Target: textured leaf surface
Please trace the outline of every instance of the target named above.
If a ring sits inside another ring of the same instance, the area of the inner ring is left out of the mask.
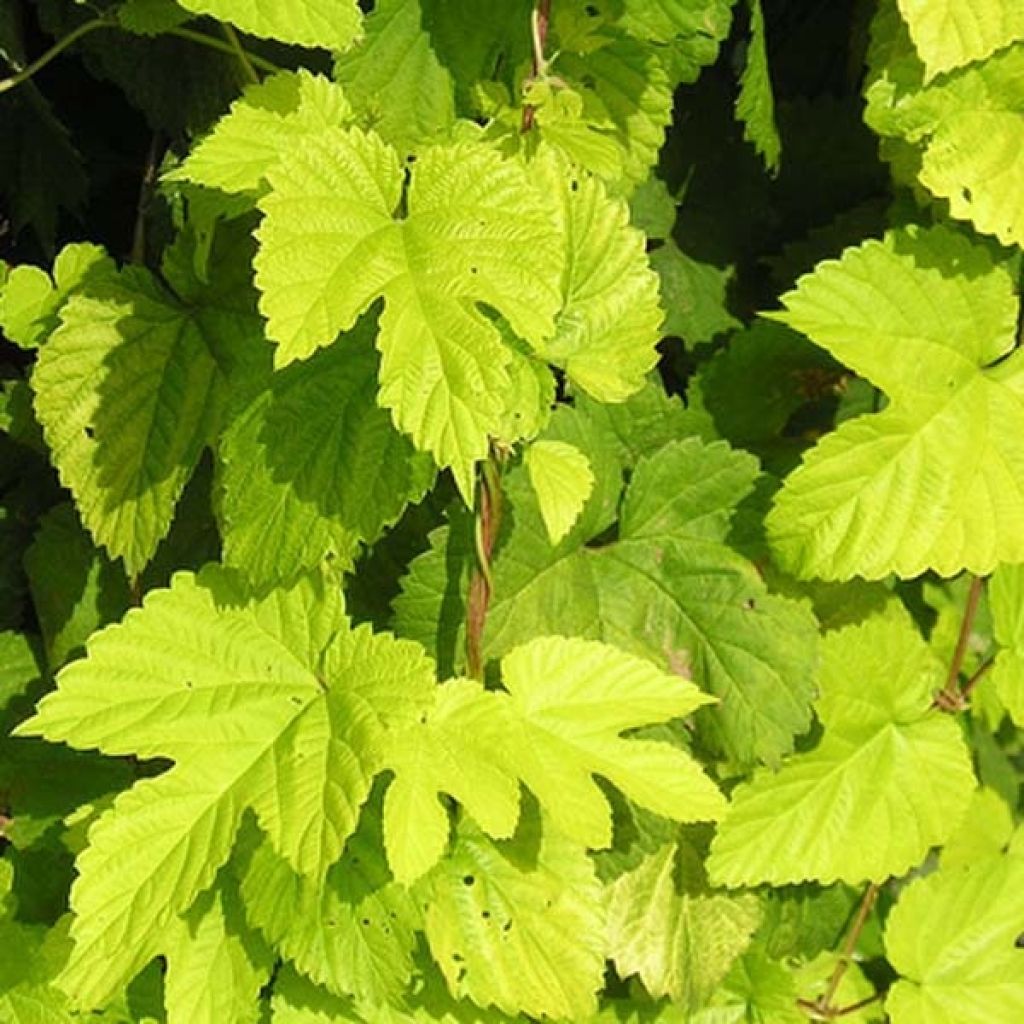
[[[533,88],[529,99],[538,105],[535,124],[541,139],[581,167],[601,178],[613,192],[626,194],[648,177],[664,139],[665,129],[671,119],[672,83],[664,63],[654,48],[597,18],[580,33],[578,21],[571,12],[563,24],[555,17],[553,46],[557,55],[551,66],[561,84],[557,90]]]
[[[565,239],[565,268],[562,284],[563,298],[554,336],[534,348],[547,360],[564,369],[569,379],[601,402],[619,402],[641,389],[645,376],[657,359],[656,347],[663,315],[658,302],[658,280],[647,262],[644,236],[629,224],[629,209],[622,200],[610,197],[597,178],[570,179],[561,174],[546,187],[561,197]]]
[[[751,34],[747,52],[746,64],[740,80],[740,89],[736,104],[736,115],[744,124],[744,138],[753,144],[769,171],[778,171],[781,149],[781,144],[775,119],[774,98],[769,68],[763,9],[760,0],[749,0],[751,28]]]
[[[889,991],[885,1006],[894,1024],[978,1024],[1019,1019],[1024,1011],[1024,952],[1015,945],[1024,917],[1024,858],[1020,854],[986,858],[969,865],[946,868],[913,882],[903,893],[887,921],[885,934],[886,956],[902,976]]]
[[[757,900],[751,893],[738,897],[707,891],[695,850],[672,842],[645,858],[637,869],[618,878],[609,892],[608,931],[611,956],[621,977],[637,974],[652,998],[670,997],[673,1001],[692,1007],[706,1003],[739,954],[746,948],[761,916]]]
[[[702,67],[713,62],[718,54],[718,47],[728,34],[731,23],[732,0],[623,0],[621,23],[631,35],[664,46],[666,62],[672,69],[674,82],[694,82]]]
[[[593,488],[594,480],[587,457],[571,445],[553,441],[536,441],[528,448],[524,460],[551,542],[556,544],[563,539],[579,516]]]
[[[378,344],[382,357],[379,400],[419,448],[431,451],[440,465],[452,467],[464,496],[472,496],[472,465],[486,454],[489,434],[497,434],[509,385],[509,356],[498,331],[476,306],[481,301],[500,312],[518,335],[538,342],[551,333],[560,301],[557,286],[563,260],[554,212],[520,166],[479,145],[438,146],[421,153],[411,172],[404,219],[394,219],[404,185],[397,154],[377,137],[354,130],[326,132],[283,161],[270,173],[271,191],[261,202],[265,217],[259,231],[261,249],[255,265],[270,337],[278,342],[277,361],[282,365],[333,342],[379,294],[385,297]],[[310,222],[319,224],[315,235],[307,231]]]
[[[900,11],[908,25],[910,34],[931,78],[940,73],[989,56],[997,50],[1024,38],[1024,9],[1014,0],[899,0]]]
[[[310,138],[329,128],[342,126],[352,120],[353,112],[343,90],[325,77],[300,70],[278,73],[247,89],[232,105],[229,113],[219,120],[211,133],[196,145],[181,165],[164,176],[166,181],[185,181],[230,193],[255,191],[264,186],[267,174],[283,157]]]
[[[185,916],[172,919],[165,933],[164,952],[166,959],[165,999],[168,1024],[223,1024],[226,1020],[242,1024],[255,1024],[260,1013],[259,992],[269,979],[273,958],[257,937],[251,934],[246,927],[237,894],[220,886],[201,896]]]
[[[1024,147],[1024,125],[1020,114],[1024,111],[1024,46],[1017,42],[984,60],[947,73],[926,86],[926,71],[892,2],[882,5],[874,23],[865,119],[880,134],[902,140],[905,157],[898,170],[903,179],[917,179],[933,194],[948,201],[952,216],[972,221],[979,230],[994,235],[1006,245],[1024,243],[1024,191],[1016,172]],[[968,10],[968,4],[955,2],[956,9]],[[928,4],[938,10],[950,4],[944,0],[937,6]]]
[[[367,804],[357,830],[348,840],[342,858],[332,866],[323,882],[296,874],[267,842],[258,847],[249,862],[241,887],[250,920],[265,936],[301,972],[338,995],[351,996],[370,1006],[399,1003],[413,976],[412,956],[421,917],[410,893],[393,883],[382,852],[379,812]]]
[[[507,490],[514,508],[514,527],[495,564],[495,596],[485,634],[487,654],[497,656],[528,637],[557,631],[603,639],[690,678],[720,699],[720,704],[697,717],[706,738],[738,760],[774,759],[790,748],[793,735],[809,725],[810,674],[813,667],[816,628],[811,613],[796,603],[767,594],[754,568],[725,544],[734,505],[747,493],[757,472],[754,460],[721,444],[707,446],[695,438],[671,444],[638,465],[624,499],[617,541],[593,547],[586,545],[610,524],[618,498],[618,474],[607,463],[608,439],[576,415],[556,418],[559,430],[550,434],[576,444],[591,458],[599,485],[578,524],[556,548],[551,546],[535,502],[521,478],[509,475]]]
[[[667,743],[621,735],[627,731],[681,717],[709,702],[693,685],[605,644],[560,637],[538,638],[509,652],[502,660],[503,691],[491,692],[468,680],[453,680],[439,690],[436,706],[419,733],[401,737],[401,746],[390,758],[396,777],[385,798],[385,832],[389,861],[399,880],[412,880],[437,861],[448,839],[448,817],[436,797],[446,792],[460,801],[483,829],[494,838],[509,838],[519,816],[519,779],[535,794],[552,826],[582,846],[607,847],[613,838],[609,803],[592,776],[601,776],[644,808],[679,821],[714,820],[724,809],[724,798],[688,754]]]
[[[69,294],[91,276],[100,275],[112,269],[112,263],[100,247],[88,244],[79,243],[66,246],[56,258],[53,270],[53,280],[41,269],[28,265],[14,267],[4,281],[0,283],[0,329],[9,340],[26,349],[35,349],[44,341],[57,325],[56,312]]]
[[[993,669],[993,678],[1000,699],[1018,726],[1024,726],[1024,564],[1006,564],[998,567],[991,577],[988,590],[994,637],[1000,647]]]
[[[739,327],[740,323],[729,311],[727,304],[727,291],[732,272],[693,259],[670,239],[651,253],[649,262],[660,278],[661,302],[666,314],[663,334],[679,337],[690,346],[710,341],[717,335]]]
[[[346,49],[361,36],[362,20],[356,0],[179,0],[181,6],[196,14],[208,15],[223,21],[229,21],[245,32],[286,43],[340,50]]]
[[[583,1021],[596,1011],[596,994],[601,985],[604,964],[603,915],[600,886],[586,852],[545,827],[537,847],[535,835],[498,845],[474,829],[463,826],[453,852],[430,877],[430,899],[426,912],[426,935],[432,951],[455,997],[468,996],[481,1006],[495,1006],[511,1014],[524,1013]],[[566,943],[566,935],[573,935],[577,941]]]
[[[34,605],[45,645],[47,660],[53,671],[60,667],[72,653],[83,646],[92,632],[123,614],[130,602],[130,587],[122,570],[95,548],[70,504],[63,504],[53,509],[42,519],[31,546],[26,550],[24,559]]]
[[[71,490],[84,525],[113,558],[121,557],[130,577],[143,570],[169,528],[177,500],[218,427],[228,375],[260,352],[262,334],[248,267],[252,246],[245,221],[240,221],[212,238],[210,277],[200,281],[193,270],[191,236],[185,235],[165,252],[162,271],[173,292],[148,271],[132,265],[116,273],[104,264],[84,277],[82,287],[60,309],[60,325],[42,349],[32,377],[36,411],[62,482]]]
[[[817,711],[825,732],[815,749],[795,755],[776,773],[764,769],[734,791],[730,808],[712,845],[708,868],[713,883],[726,885],[785,884],[812,879],[827,883],[840,879],[851,884],[901,875],[924,859],[930,847],[943,843],[956,828],[969,803],[975,783],[969,755],[957,724],[931,706],[934,693],[943,684],[943,669],[905,613],[896,610],[829,634],[823,640]]]
[[[220,509],[224,525],[224,559],[259,585],[289,579],[327,559],[338,569],[350,567],[358,543],[376,540],[383,528],[396,520],[410,501],[420,500],[434,478],[430,460],[416,454],[408,440],[396,432],[388,416],[375,402],[378,359],[372,347],[374,323],[365,321],[336,345],[274,375],[267,390],[233,421],[221,444],[223,498]]]
[[[1024,428],[1024,363],[1013,349],[1018,305],[1007,269],[994,263],[988,251],[945,227],[902,230],[846,251],[839,261],[825,261],[783,298],[787,312],[778,315],[888,394],[891,403],[881,412],[847,421],[805,455],[803,465],[788,477],[767,522],[769,536],[784,565],[801,575],[843,580],[858,575],[877,580],[891,572],[910,578],[930,568],[949,576],[963,569],[986,574],[999,562],[1024,559],[1024,460],[1015,439]]]
[[[415,717],[434,686],[431,665],[415,646],[347,627],[337,599],[306,582],[256,601],[248,599],[232,575],[211,568],[199,578],[179,573],[169,590],[151,592],[142,608],[91,639],[86,659],[73,663],[59,676],[58,691],[41,701],[36,715],[18,731],[110,753],[172,758],[176,767],[158,778],[144,780],[122,796],[91,830],[72,894],[74,951],[66,982],[82,1005],[97,1002],[143,966],[159,948],[161,933],[171,915],[185,911],[227,858],[244,808],[252,807],[275,849],[298,871],[320,879],[341,852],[381,763],[385,729]]]
[[[366,21],[366,38],[335,62],[335,77],[358,112],[365,127],[372,128],[403,154],[413,151],[422,143],[434,140],[446,133],[455,121],[454,84],[450,71],[438,59],[431,36],[424,27],[424,11],[420,0],[379,0]]]
[[[201,328],[185,310],[142,270],[130,269],[67,301],[61,313],[61,324],[41,353],[33,378],[37,411],[63,482],[72,490],[84,524],[113,557],[122,557],[130,575],[139,573],[170,526],[174,506],[205,445],[212,439],[217,417],[215,393],[218,371]]]

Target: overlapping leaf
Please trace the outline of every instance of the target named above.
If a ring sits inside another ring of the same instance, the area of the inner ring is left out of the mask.
[[[890,403],[882,412],[850,419],[816,445],[786,482],[767,521],[768,535],[785,566],[800,575],[842,580],[857,575],[876,580],[892,572],[909,578],[930,568],[949,576],[964,569],[987,574],[1000,561],[1024,561],[1024,457],[1016,440],[1024,429],[1024,357],[1014,349],[1018,304],[1008,269],[994,262],[990,253],[947,227],[899,230],[845,251],[840,260],[823,262],[782,299],[787,310],[776,317],[798,329],[887,394]]]
[[[380,294],[386,299],[377,343],[382,355],[379,400],[419,448],[431,451],[440,465],[452,467],[464,496],[472,496],[472,465],[486,454],[489,434],[497,434],[510,385],[510,356],[498,330],[477,306],[483,301],[501,313],[519,336],[538,342],[553,332],[563,255],[554,212],[521,166],[476,143],[426,149],[413,166],[405,202],[407,217],[394,219],[403,193],[403,174],[396,152],[374,135],[351,129],[325,132],[283,160],[270,174],[271,192],[260,202],[264,213],[256,268],[270,337],[278,342],[277,361],[281,366],[333,342]]]
[[[388,761],[396,776],[385,797],[384,824],[389,861],[400,882],[417,878],[440,858],[449,837],[448,817],[437,796],[444,792],[457,798],[488,835],[508,839],[519,818],[519,780],[536,795],[551,826],[583,846],[606,847],[612,842],[612,822],[608,802],[592,776],[602,776],[641,806],[678,821],[715,819],[725,807],[722,796],[689,755],[667,743],[621,736],[622,732],[684,716],[709,701],[691,684],[656,669],[652,664],[603,644],[559,637],[542,637],[514,649],[502,659],[503,692],[488,691],[468,680],[453,680],[442,687],[422,729],[404,735]]]
[[[172,758],[176,767],[125,792],[92,829],[72,893],[74,952],[64,983],[82,1005],[96,1005],[158,952],[164,927],[174,914],[186,911],[229,855],[242,812],[251,806],[274,848],[296,871],[321,879],[342,850],[382,761],[385,731],[415,719],[433,687],[433,668],[416,646],[348,627],[337,599],[306,582],[251,601],[230,574],[212,568],[199,577],[179,573],[169,590],[150,593],[142,609],[92,638],[86,659],[71,664],[21,733],[119,754]]]
[[[1016,41],[1024,40],[1024,9],[1013,0],[899,0],[899,8],[908,26],[910,35],[931,79],[938,74],[984,58]]]
[[[993,677],[1000,699],[1017,725],[1024,726],[1024,564],[1000,565],[990,579],[989,592],[994,638],[1000,646],[993,669]]]
[[[301,69],[296,72],[281,72],[247,88],[225,116],[218,121],[211,133],[197,144],[180,166],[165,175],[167,181],[185,181],[230,193],[253,192],[264,186],[267,173],[286,155],[307,139],[327,129],[347,124],[354,116],[351,106],[342,89],[325,77]]]
[[[430,877],[430,897],[425,916],[426,935],[432,952],[455,997],[467,996],[483,1007],[494,1006],[510,1014],[526,1013],[570,1020],[585,1020],[596,1011],[605,958],[601,889],[590,860],[582,848],[545,827],[540,836],[527,830],[510,843],[499,844],[465,824],[451,853]]]
[[[223,882],[202,895],[183,917],[172,918],[164,934],[163,952],[166,959],[165,1000],[168,1024],[223,1024],[226,1020],[243,1024],[255,1024],[261,1012],[259,992],[269,979],[273,959],[268,949],[246,926],[238,896],[233,887]]]
[[[816,626],[809,611],[794,602],[767,594],[754,568],[725,544],[733,507],[749,491],[757,472],[754,460],[721,444],[706,445],[696,439],[673,443],[637,466],[624,500],[616,541],[602,546],[587,546],[611,521],[598,512],[603,502],[617,502],[617,471],[600,452],[608,442],[586,426],[584,441],[568,436],[595,461],[596,477],[604,484],[574,530],[556,548],[550,545],[533,500],[514,476],[507,486],[514,508],[515,526],[495,565],[495,597],[485,636],[488,654],[495,657],[524,638],[553,630],[600,638],[689,677],[722,701],[698,718],[706,738],[738,760],[774,759],[790,748],[792,738],[809,724],[810,678],[814,663]]]
[[[791,748],[794,736],[808,727],[817,627],[809,610],[796,602],[769,595],[753,567],[726,545],[732,508],[748,493],[756,475],[755,460],[720,443],[708,446],[696,438],[669,444],[649,459],[641,459],[626,494],[615,542],[592,544],[615,522],[621,494],[620,442],[594,419],[564,410],[556,414],[544,438],[569,442],[587,454],[595,474],[595,489],[575,526],[560,544],[552,546],[528,481],[520,470],[510,473],[505,484],[513,525],[494,565],[495,590],[485,633],[485,654],[495,658],[527,639],[553,632],[602,639],[692,679],[720,699],[720,704],[697,715],[703,737],[739,761],[774,760]],[[398,629],[460,664],[460,557],[469,547],[461,530],[454,540],[439,535],[432,550],[414,563],[397,604]]]
[[[65,300],[91,276],[101,276],[112,270],[112,263],[100,247],[84,243],[65,246],[55,259],[52,280],[45,271],[30,265],[14,267],[0,285],[0,329],[9,340],[26,349],[36,349],[57,326],[57,312]]]
[[[1024,147],[1024,75],[1024,45],[1020,42],[999,51],[983,62],[967,65],[926,83],[926,69],[918,55],[893,0],[885,0],[873,23],[873,44],[868,58],[871,70],[866,91],[866,121],[877,133],[901,141],[900,176],[915,177],[934,195],[947,201],[954,217],[971,220],[979,230],[995,235],[1003,244],[1024,244],[1024,189],[1016,172]],[[998,22],[987,19],[996,4],[943,0],[938,4],[928,3],[928,16],[917,23],[923,32],[941,20],[943,7],[957,11],[948,24],[955,34],[955,24],[977,19],[986,29],[961,37],[965,52],[989,47],[981,41],[1003,34]],[[1017,23],[1024,14],[1007,14]],[[1016,34],[1009,21],[1002,26]],[[999,7],[1009,10],[1005,0]]]
[[[739,954],[746,948],[761,917],[757,899],[751,894],[736,896],[708,891],[699,859],[701,853],[685,842],[667,844],[647,857],[637,869],[619,877],[609,890],[608,931],[611,956],[621,977],[637,974],[652,998],[670,997],[673,1001],[695,1008],[708,1000]]]
[[[338,995],[354,997],[361,1005],[374,1008],[400,1004],[413,976],[413,956],[421,914],[410,892],[393,882],[383,855],[378,805],[365,806],[357,831],[348,839],[343,856],[321,881],[300,875],[265,841],[253,853],[245,870],[241,889],[249,919],[299,971]]]
[[[957,826],[976,786],[969,755],[957,724],[932,706],[934,693],[943,683],[943,670],[904,611],[891,610],[860,625],[829,633],[823,642],[817,711],[825,731],[815,749],[792,756],[777,773],[764,769],[734,791],[730,808],[712,845],[708,868],[713,883],[729,885],[785,884],[807,880],[861,882],[901,875],[924,859],[930,848],[945,841]]]
[[[83,287],[60,308],[60,325],[43,348],[32,377],[36,409],[62,482],[71,490],[84,525],[113,558],[122,558],[129,576],[139,574],[170,527],[174,508],[205,447],[213,441],[219,424],[226,378],[237,354],[244,359],[249,349],[259,352],[260,330],[246,268],[250,248],[243,224],[213,243],[224,268],[206,284],[189,277],[180,263],[181,247],[170,251],[163,270],[178,294],[172,293],[151,274],[138,266],[88,277]]]
[[[536,124],[542,139],[569,157],[575,164],[598,175],[616,192],[627,193],[648,176],[663,142],[665,130],[671,119],[672,87],[665,63],[652,47],[610,25],[587,34],[578,45],[558,46],[558,56],[552,67],[561,84],[553,92],[545,89],[528,97],[538,105]]]
[[[1024,953],[1017,944],[1024,918],[1024,856],[1018,853],[984,858],[972,864],[947,867],[914,882],[903,893],[887,921],[885,935],[886,956],[901,976],[889,991],[885,1006],[894,1024],[975,1024],[1017,1020],[1024,1012]]]
[[[372,346],[374,323],[368,320],[349,333],[336,345],[274,375],[267,389],[234,419],[220,446],[225,561],[245,572],[257,585],[290,578],[328,558],[338,570],[350,566],[358,543],[375,541],[383,528],[396,520],[408,503],[422,497],[434,477],[430,460],[416,453],[375,402],[378,360]]]
[[[658,279],[645,258],[645,237],[629,224],[629,209],[623,201],[611,199],[602,184],[595,178],[574,179],[552,160],[544,167],[546,192],[559,197],[564,231],[565,267],[561,286],[562,300],[554,335],[533,347],[544,359],[564,369],[570,380],[601,402],[620,402],[641,389],[646,374],[655,365],[663,313],[659,306]]]
[[[455,119],[454,86],[452,74],[440,61],[424,24],[424,10],[420,0],[379,0],[366,22],[366,35],[362,42],[335,62],[335,77],[360,115],[364,127],[372,128],[403,154],[413,151],[422,143],[435,140],[451,127]]]
[[[180,0],[181,6],[196,14],[209,15],[220,20],[229,21],[245,32],[287,43],[338,50],[345,50],[361,36],[362,20],[358,5],[354,0]]]

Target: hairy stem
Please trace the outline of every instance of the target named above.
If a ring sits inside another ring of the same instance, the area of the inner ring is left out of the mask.
[[[98,29],[118,27],[111,17],[104,16],[93,19],[82,24],[59,40],[46,52],[13,75],[0,81],[0,95],[26,82],[65,50],[83,37]]]
[[[866,888],[852,923],[835,968],[829,980],[825,991],[814,1006],[827,1018],[838,1015],[832,1005],[842,979],[852,960],[858,941],[880,891],[880,885],[871,882]]]
[[[221,23],[222,32],[236,57],[241,68],[244,76],[250,84],[258,84],[260,80],[249,56],[244,49],[235,29],[229,23]]]
[[[542,74],[546,66],[545,51],[550,22],[551,6],[551,0],[539,0],[533,11],[531,25],[533,46],[531,79],[536,79]],[[522,113],[521,132],[526,133],[533,127],[535,116],[535,108],[529,104],[525,104]]]
[[[477,562],[470,580],[466,614],[466,643],[467,671],[472,678],[482,680],[484,673],[482,641],[487,614],[493,591],[491,568],[493,552],[501,524],[503,498],[501,490],[501,463],[497,454],[493,452],[482,466],[478,483],[475,521]]]

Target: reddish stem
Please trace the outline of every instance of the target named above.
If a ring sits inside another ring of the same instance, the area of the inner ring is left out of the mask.
[[[483,680],[484,670],[482,645],[484,628],[492,594],[491,561],[501,524],[502,512],[502,495],[500,483],[500,466],[494,455],[483,465],[479,479],[476,518],[478,562],[471,576],[467,600],[466,623],[466,639],[467,671],[472,678]]]
[[[544,53],[550,24],[551,0],[539,0],[535,13],[535,21],[532,27],[533,49],[531,80],[535,80],[541,75],[544,65]],[[530,104],[525,104],[522,114],[521,132],[525,134],[533,128],[535,117],[535,108]]]

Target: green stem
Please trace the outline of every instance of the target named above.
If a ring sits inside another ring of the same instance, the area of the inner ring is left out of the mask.
[[[83,37],[98,29],[118,27],[110,17],[100,17],[84,23],[59,40],[48,50],[14,75],[0,81],[0,95],[26,82],[65,50]]]
[[[236,57],[246,70],[246,75],[254,81],[258,81],[255,68],[271,74],[282,70],[279,66],[243,49],[237,36],[229,26],[224,27],[234,35],[234,42],[225,41],[188,28],[176,27],[168,29],[164,34],[196,43]],[[85,36],[101,28],[118,28],[118,23],[109,17],[98,17],[81,25],[59,40],[48,50],[34,61],[10,77],[0,80],[0,95],[26,82],[64,51]]]
[[[227,42],[191,29],[180,27],[175,27],[167,30],[164,34],[188,40],[237,57],[238,55],[235,49]],[[255,54],[243,50],[244,55],[252,67],[272,74],[282,70],[279,66]]]
[[[221,22],[221,29],[229,45],[234,53],[245,76],[251,84],[258,84],[260,80],[249,56],[244,49],[234,28],[229,24]]]

